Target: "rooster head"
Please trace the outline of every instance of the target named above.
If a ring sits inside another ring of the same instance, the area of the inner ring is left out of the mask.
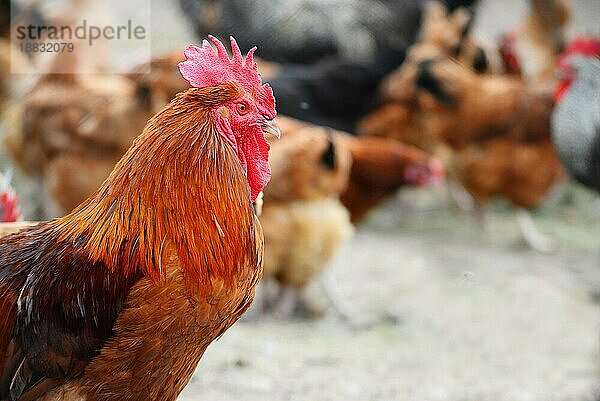
[[[555,91],[554,97],[556,102],[559,102],[568,91],[572,83],[576,76],[576,61],[578,58],[595,57],[600,57],[600,39],[593,37],[588,37],[578,36],[570,42],[567,45],[559,60],[558,67],[558,71],[560,82]]]
[[[256,47],[250,49],[244,59],[234,38],[230,37],[232,54],[231,59],[225,47],[218,39],[209,35],[209,40],[204,40],[201,47],[190,44],[184,52],[186,60],[178,64],[182,75],[193,87],[200,88],[214,87],[228,83],[236,85],[239,89],[239,97],[215,105],[211,112],[218,131],[235,150],[247,177],[250,188],[251,201],[254,201],[260,192],[267,184],[271,175],[268,159],[269,145],[264,137],[266,133],[273,134],[279,137],[279,130],[274,122],[276,116],[275,101],[271,87],[267,84],[263,84],[253,57]]]

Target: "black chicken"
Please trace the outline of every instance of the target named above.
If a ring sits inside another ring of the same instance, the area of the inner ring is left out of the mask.
[[[261,48],[261,57],[267,60],[283,63],[274,77],[268,77],[277,99],[279,113],[316,124],[350,132],[355,132],[355,123],[368,112],[375,101],[376,91],[381,80],[403,62],[406,50],[414,41],[420,27],[421,8],[430,0],[183,0],[179,0],[181,7],[190,19],[198,35],[204,37],[209,32],[223,37],[232,34],[243,49],[256,45]],[[460,6],[473,6],[477,0],[445,0],[450,11]]]
[[[373,61],[381,48],[391,47],[402,50],[412,43],[419,27],[420,9],[428,0],[216,0],[179,0],[182,9],[191,22],[199,37],[205,37],[209,33],[219,36],[234,35],[243,49],[256,45],[261,48],[261,57],[270,61],[286,63],[312,63],[328,56],[338,56],[348,60]],[[462,6],[471,6],[478,0],[445,0],[450,10]]]

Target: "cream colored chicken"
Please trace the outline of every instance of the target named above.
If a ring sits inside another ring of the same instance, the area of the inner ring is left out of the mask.
[[[349,151],[344,146],[338,146],[333,133],[325,128],[303,127],[303,123],[281,118],[279,124],[282,131],[282,138],[271,143],[270,161],[272,168],[272,178],[264,193],[264,205],[260,218],[265,237],[265,277],[278,283],[281,289],[278,308],[290,312],[290,308],[298,311],[309,305],[304,302],[302,290],[326,270],[329,262],[339,248],[352,232],[349,213],[339,200],[339,196],[347,184],[351,164]],[[265,300],[269,305],[274,300]]]

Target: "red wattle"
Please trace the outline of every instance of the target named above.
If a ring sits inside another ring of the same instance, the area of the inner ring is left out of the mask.
[[[259,132],[251,137],[248,141],[241,146],[247,161],[247,178],[250,189],[251,201],[254,201],[270,180],[271,174],[271,170],[268,157],[270,146],[264,137],[263,131],[259,129]]]

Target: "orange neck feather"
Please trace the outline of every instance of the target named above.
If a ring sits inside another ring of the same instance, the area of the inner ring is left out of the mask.
[[[175,246],[185,276],[193,282],[200,284],[209,282],[212,275],[231,281],[239,269],[256,257],[254,231],[255,219],[249,198],[248,184],[239,161],[233,149],[223,140],[210,116],[210,108],[239,96],[239,87],[233,84],[225,84],[217,87],[199,89],[193,88],[181,93],[167,106],[148,122],[147,126],[99,189],[70,214],[52,223],[61,234],[61,239],[77,245],[83,238],[84,247],[93,261],[102,260],[111,270],[124,269],[126,274],[140,270],[155,280],[164,277],[163,260],[167,247]]]

